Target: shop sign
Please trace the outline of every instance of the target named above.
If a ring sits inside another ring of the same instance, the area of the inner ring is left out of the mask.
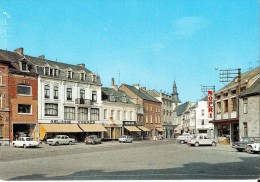
[[[95,121],[78,121],[78,124],[95,124]]]
[[[71,121],[69,120],[51,120],[50,123],[55,124],[71,124]]]
[[[134,121],[123,121],[123,125],[136,125],[136,122]]]
[[[208,110],[209,118],[213,118],[213,91],[212,90],[208,90]]]

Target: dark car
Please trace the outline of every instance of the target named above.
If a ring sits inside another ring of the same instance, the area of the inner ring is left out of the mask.
[[[232,148],[234,148],[238,151],[241,152],[245,150],[247,148],[248,144],[254,143],[255,140],[259,140],[259,137],[242,137],[240,141],[239,142],[235,142],[232,144]]]
[[[101,138],[98,138],[97,135],[89,135],[91,136],[87,136],[85,139],[85,143],[88,144],[93,144],[93,145],[97,144],[101,144]]]

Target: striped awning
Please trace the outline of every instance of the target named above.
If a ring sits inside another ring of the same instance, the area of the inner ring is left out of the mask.
[[[139,129],[135,126],[124,126],[124,128],[131,132],[131,131],[133,132],[142,131]]]
[[[108,130],[101,124],[79,124],[79,127],[85,132],[104,132]]]
[[[151,131],[151,130],[143,126],[136,126],[143,131]]]

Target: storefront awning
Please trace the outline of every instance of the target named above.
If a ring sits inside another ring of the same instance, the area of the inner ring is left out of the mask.
[[[149,131],[151,130],[143,126],[136,126],[143,131]]]
[[[43,140],[47,132],[48,133],[75,133],[82,132],[82,131],[78,126],[77,124],[40,124],[40,140]]]
[[[85,132],[104,132],[108,130],[101,124],[79,124],[79,127]]]
[[[209,123],[217,124],[220,123],[232,123],[239,122],[239,119],[237,118],[232,118],[228,119],[216,120],[209,121]]]
[[[157,128],[155,129],[161,132],[164,132],[164,129],[160,127],[161,128]]]
[[[139,129],[135,126],[124,126],[124,128],[131,132],[131,131],[133,132],[142,131]]]

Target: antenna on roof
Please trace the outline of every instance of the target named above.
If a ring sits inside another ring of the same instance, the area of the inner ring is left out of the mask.
[[[5,44],[5,48],[7,51],[7,18],[11,18],[9,14],[7,12],[3,12],[4,16],[5,16],[4,23],[4,28],[5,26],[4,31]]]

